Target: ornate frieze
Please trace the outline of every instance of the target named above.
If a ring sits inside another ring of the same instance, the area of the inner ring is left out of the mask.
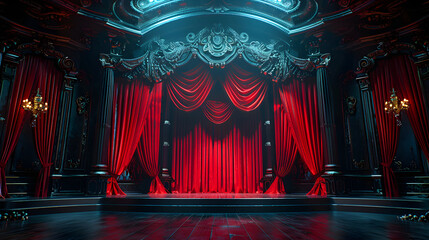
[[[309,59],[303,59],[296,57],[289,53],[289,47],[283,43],[273,42],[266,44],[256,41],[251,41],[247,33],[239,33],[231,28],[217,24],[210,28],[208,27],[203,29],[197,33],[189,33],[186,37],[186,41],[168,42],[164,39],[154,40],[147,44],[147,51],[140,57],[133,59],[121,59],[115,56],[102,54],[100,60],[103,66],[114,66],[117,70],[122,71],[127,78],[132,79],[137,76],[143,76],[150,81],[161,81],[163,77],[172,73],[176,68],[185,64],[193,58],[198,58],[212,67],[222,68],[237,58],[241,58],[249,64],[253,66],[258,67],[263,74],[271,76],[274,81],[284,81],[292,76],[300,78],[308,76],[315,68],[316,64],[328,64],[330,56],[326,55],[322,55],[318,58],[317,63],[313,62]]]

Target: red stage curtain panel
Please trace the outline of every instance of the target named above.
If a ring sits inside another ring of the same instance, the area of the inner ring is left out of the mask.
[[[213,123],[216,124],[222,124],[226,122],[231,116],[234,110],[234,107],[229,102],[225,103],[225,102],[211,100],[207,100],[203,106],[203,112],[207,119]]]
[[[137,157],[141,165],[144,170],[149,176],[153,178],[151,184],[149,193],[153,193],[160,194],[167,193],[166,189],[161,182],[159,178],[159,168],[158,163],[159,159],[160,137],[162,92],[162,83],[158,83],[153,87],[151,101],[146,119],[144,125],[139,143],[137,149]]]
[[[227,70],[225,81],[223,81],[223,85],[225,90],[231,101],[236,107],[243,111],[252,111],[258,108],[262,102],[265,96],[267,89],[267,82],[259,77],[259,75],[253,72],[249,72],[241,68],[236,65],[232,65],[232,67]]]
[[[113,100],[112,129],[110,141],[110,145],[108,151],[108,164],[109,172],[112,177],[108,179],[107,191],[107,195],[126,195],[120,188],[117,182],[117,177],[122,174],[129,164],[139,142],[147,112],[150,99],[150,87],[142,82],[137,80],[130,82],[120,81],[115,83],[114,96]]]
[[[60,71],[57,65],[53,60],[45,59],[41,59],[39,67],[39,82],[38,87],[43,98],[43,100],[48,102],[48,110],[46,113],[39,115],[36,125],[34,129],[35,144],[38,156],[40,160],[42,167],[38,175],[35,194],[36,197],[47,197],[48,193],[50,173],[52,162],[52,156],[55,138],[56,127],[58,116],[58,110],[62,84],[63,80],[63,72]]]
[[[375,68],[370,74],[371,85],[374,102],[374,107],[376,119],[381,158],[381,164],[383,168],[383,176],[384,194],[388,197],[395,197],[399,196],[398,185],[391,166],[396,152],[398,142],[399,128],[393,115],[394,114],[387,114],[384,109],[384,102],[390,99],[391,91],[395,86],[394,83],[396,80],[403,81],[402,77],[407,77],[406,74],[401,72],[406,70],[403,64],[406,64],[400,59],[398,67],[395,63],[396,59],[383,59],[377,61],[377,64]]]
[[[320,127],[317,99],[316,83],[313,81],[302,82],[298,80],[291,80],[291,83],[279,86],[279,91],[282,103],[284,107],[287,118],[291,125],[291,128],[294,141],[296,144],[301,157],[308,167],[311,173],[318,177],[314,186],[307,195],[316,195],[327,196],[325,179],[320,176],[324,171],[324,150],[322,134]]]
[[[238,118],[236,114],[231,120],[226,123],[221,125],[215,125],[206,121],[202,118],[200,112],[185,113],[175,110],[173,144],[172,176],[176,181],[172,192],[187,193],[254,193],[260,191],[259,186],[259,181],[262,177],[262,154],[261,121],[259,111],[255,111],[253,115],[246,115]]]
[[[192,111],[198,108],[203,104],[210,92],[213,85],[213,80],[208,68],[202,64],[192,69],[184,72],[179,72],[174,74],[166,81],[166,85],[169,96],[172,101],[176,107],[183,111]]]
[[[276,163],[276,177],[269,189],[264,193],[275,194],[285,193],[285,190],[283,182],[283,178],[290,172],[296,157],[297,153],[297,147],[293,139],[292,132],[290,128],[291,124],[287,120],[280,98],[278,91],[273,91],[274,105],[273,103],[274,111],[274,117],[275,139]]]
[[[394,80],[395,90],[397,90],[397,94],[400,99],[406,98],[406,99],[410,100],[410,107],[406,112],[415,136],[428,161],[429,161],[429,125],[426,101],[422,91],[422,87],[416,66],[408,56],[404,55],[400,55],[389,60],[391,70],[395,70],[397,72],[393,76],[392,80]]]
[[[16,75],[14,81],[8,110],[6,118],[6,130],[2,148],[0,163],[0,196],[5,197],[9,197],[6,185],[5,170],[6,164],[15,148],[23,126],[24,121],[28,115],[21,106],[23,100],[31,97],[32,91],[36,85],[38,80],[38,70],[41,63],[41,58],[32,56],[26,56],[24,60],[19,65],[16,71]]]

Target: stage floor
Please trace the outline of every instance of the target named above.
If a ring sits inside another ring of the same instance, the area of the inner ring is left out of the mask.
[[[334,212],[286,213],[242,214],[231,213],[227,214],[164,214],[142,213],[94,212],[87,212],[83,213],[73,213],[32,216],[25,222],[0,222],[0,239],[12,239],[16,240],[33,239],[54,240],[77,239],[124,239],[128,240],[139,239],[262,239],[290,239],[297,240],[306,239],[316,240],[320,239],[329,240],[391,239],[429,239],[429,223],[407,222],[402,222],[392,215],[364,213]]]

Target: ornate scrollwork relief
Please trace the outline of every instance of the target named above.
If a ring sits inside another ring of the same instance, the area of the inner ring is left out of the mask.
[[[345,101],[346,101],[347,111],[348,114],[353,115],[356,113],[356,107],[357,101],[355,97],[351,96],[347,97]]]
[[[85,96],[81,96],[76,99],[77,109],[78,116],[79,115],[86,115],[88,114],[89,98],[90,97]]]
[[[45,39],[34,39],[30,42],[22,42],[22,40],[16,39],[18,40],[12,39],[0,43],[0,45],[2,52],[12,52],[16,55],[19,55],[21,58],[27,54],[37,54],[45,57],[57,59],[58,66],[67,76],[72,77],[76,77],[77,73],[76,70],[76,66],[74,61],[61,52],[56,50],[54,43]]]
[[[237,58],[242,58],[248,63],[253,66],[258,67],[263,74],[271,76],[274,81],[284,81],[293,75],[299,78],[307,77],[315,68],[315,63],[308,59],[301,59],[290,54],[288,46],[282,44],[277,42],[270,42],[268,45],[257,41],[249,41],[249,37],[247,33],[239,33],[229,27],[223,27],[219,23],[210,28],[205,28],[197,33],[189,33],[186,37],[186,42],[168,42],[162,39],[152,41],[147,44],[147,51],[140,57],[133,59],[120,59],[110,55],[101,54],[100,60],[103,66],[114,66],[117,70],[122,71],[125,77],[131,79],[141,74],[150,81],[161,81],[163,77],[172,73],[179,66],[186,64],[192,57],[200,59],[211,67],[223,67]],[[317,64],[328,64],[331,56],[325,54],[320,57]]]
[[[357,72],[355,73],[367,73],[374,65],[375,64],[374,59],[370,58],[366,56],[364,56],[358,63]]]

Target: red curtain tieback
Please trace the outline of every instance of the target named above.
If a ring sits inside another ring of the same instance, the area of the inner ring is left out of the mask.
[[[42,167],[45,168],[51,167],[53,164],[54,163],[48,163],[46,164],[42,164]]]
[[[383,163],[379,163],[384,167],[387,168],[391,168],[391,163],[387,163],[381,162]]]
[[[119,177],[119,175],[109,172],[110,178],[115,178],[115,179]]]

